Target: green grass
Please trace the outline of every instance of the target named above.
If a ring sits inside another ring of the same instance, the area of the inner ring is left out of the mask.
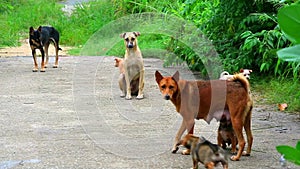
[[[252,88],[255,92],[260,94],[261,98],[257,99],[256,101],[258,105],[261,104],[266,104],[273,105],[275,109],[278,103],[287,103],[288,107],[287,112],[292,112],[300,114],[300,103],[299,105],[300,97],[300,84],[299,80],[287,79],[279,79],[271,77],[263,78],[260,77],[252,81]]]
[[[43,1],[41,0],[30,0],[26,1],[20,0],[14,1],[9,4],[2,1],[0,3],[3,9],[5,5],[7,8],[1,10],[0,11],[1,34],[0,35],[0,46],[17,46],[20,38],[28,38],[29,27],[32,26],[36,28],[41,25],[51,25],[57,27],[58,23],[65,18],[62,11],[59,9],[63,6],[59,4],[54,0]],[[60,29],[57,30],[61,31]]]
[[[73,14],[69,17],[60,9],[64,6],[58,3],[58,0],[27,0],[29,1],[18,0],[8,3],[6,1],[0,0],[0,5],[3,5],[0,9],[0,22],[1,26],[0,43],[0,47],[9,46],[17,46],[20,39],[28,38],[29,27],[32,26],[36,28],[41,25],[50,25],[56,28],[60,32],[61,38],[61,44],[72,46],[79,46],[85,43],[89,37],[104,25],[114,19],[114,11],[112,7],[112,4],[108,3],[104,0],[93,1],[76,6],[76,9]]]

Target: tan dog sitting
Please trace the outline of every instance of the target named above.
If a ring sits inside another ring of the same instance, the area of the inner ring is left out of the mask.
[[[143,94],[144,82],[144,65],[142,55],[137,42],[137,37],[141,34],[138,32],[128,32],[120,34],[122,35],[119,36],[124,39],[124,41],[126,49],[125,56],[123,61],[124,71],[126,90],[126,99],[131,99],[132,97],[133,92],[131,89],[131,87],[135,80],[138,80],[138,93],[136,98],[138,99],[142,99],[144,98]],[[129,84],[131,85],[126,85]]]
[[[126,85],[125,76],[124,72],[125,72],[123,63],[123,59],[119,58],[115,58],[115,67],[119,67],[119,73],[120,71],[119,80],[119,87],[121,91],[120,97],[125,97],[126,93]],[[138,89],[139,79],[138,79],[131,81],[131,90],[132,94],[137,95],[138,93]]]

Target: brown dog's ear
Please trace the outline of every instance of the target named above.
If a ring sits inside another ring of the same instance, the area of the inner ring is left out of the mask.
[[[240,73],[244,73],[242,72],[244,71],[242,67],[240,70]]]
[[[121,38],[125,38],[126,32],[121,34],[120,35]]]
[[[42,30],[42,26],[39,26],[38,31],[41,32]]]
[[[34,30],[34,28],[32,27],[29,28],[29,33],[32,34],[33,34]]]
[[[155,73],[156,81],[159,85],[160,81],[164,78],[163,77],[160,73],[161,72],[157,71]]]
[[[172,77],[177,83],[179,80],[179,72],[177,70]]]
[[[140,36],[140,32],[132,32],[134,33],[136,37]]]

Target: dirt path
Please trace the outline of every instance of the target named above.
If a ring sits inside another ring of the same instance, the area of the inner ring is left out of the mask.
[[[117,83],[118,75],[118,69],[113,66],[113,57],[108,57],[66,56],[60,58],[60,68],[48,68],[45,73],[31,71],[33,64],[28,45],[16,49],[1,50],[0,65],[0,74],[2,82],[0,84],[0,124],[1,128],[0,135],[0,168],[98,168],[113,169],[170,168],[191,168],[192,164],[191,157],[180,155],[181,148],[177,154],[170,153],[173,140],[181,119],[170,102],[162,100],[154,79],[154,71],[159,70],[167,74],[172,74],[179,69],[182,78],[192,78],[190,72],[182,68],[162,68],[162,61],[155,59],[145,59],[146,73],[145,100],[125,100],[119,97],[119,91]],[[279,163],[279,155],[275,149],[276,145],[283,144],[295,146],[300,137],[300,127],[299,116],[279,112],[263,106],[254,106],[252,125],[254,139],[253,151],[250,157],[243,157],[237,162],[230,162],[230,168],[245,168],[249,169],[266,168],[282,169]],[[214,121],[209,125],[200,120],[196,122],[195,134],[202,135],[213,142],[216,142],[218,123]],[[297,168],[293,164],[289,163],[286,168]],[[4,57],[3,53],[7,53],[8,57]],[[54,58],[50,57],[50,65]]]
[[[21,45],[22,46],[14,47],[0,48],[0,57],[4,57],[19,56],[32,56],[32,53],[30,48],[28,39],[25,39],[20,41]],[[71,47],[61,46],[61,47],[63,50],[59,52],[60,56],[67,56],[67,51],[72,48]],[[49,56],[54,56],[55,54],[55,49],[52,44],[51,46],[50,44],[49,51]],[[37,51],[36,49],[38,55],[39,54],[40,54],[38,49]]]

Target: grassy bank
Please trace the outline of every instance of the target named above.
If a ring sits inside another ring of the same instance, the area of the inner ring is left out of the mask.
[[[299,80],[289,79],[280,79],[272,77],[255,77],[253,78],[255,79],[251,80],[252,88],[255,92],[259,94],[256,101],[257,104],[267,104],[273,106],[274,109],[277,109],[277,104],[287,103],[288,107],[287,112],[294,112],[300,114],[300,106],[299,102],[300,98],[300,84]]]

